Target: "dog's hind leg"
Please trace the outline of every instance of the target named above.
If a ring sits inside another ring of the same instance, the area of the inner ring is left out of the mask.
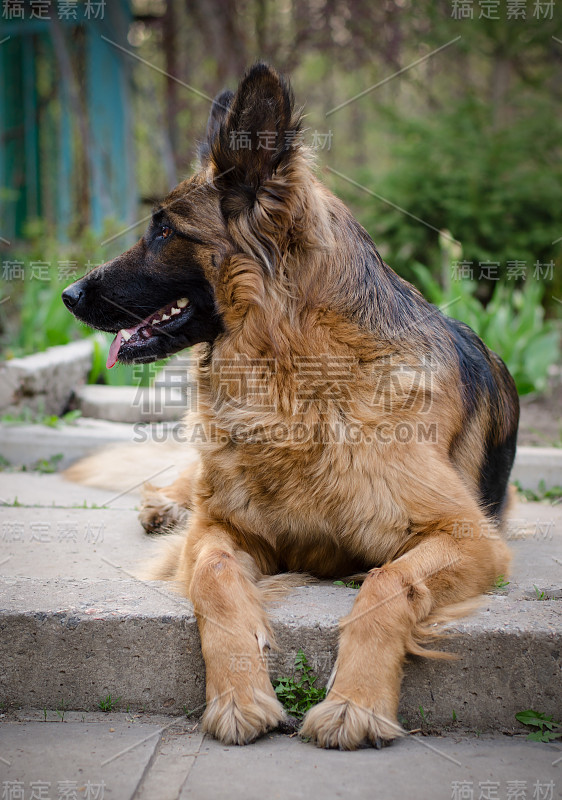
[[[185,522],[192,505],[193,487],[199,467],[199,462],[195,461],[187,467],[171,485],[163,487],[156,487],[148,483],[144,484],[139,519],[146,532],[151,534],[171,532],[178,524]]]
[[[203,718],[203,729],[227,744],[247,744],[278,725],[286,716],[276,696],[268,674],[268,653],[273,644],[272,632],[263,605],[263,598],[257,583],[261,574],[253,558],[237,548],[227,528],[196,513],[191,523],[182,557],[183,579],[197,617],[206,669],[206,708]]]
[[[404,733],[396,721],[403,663],[407,653],[432,655],[419,646],[421,641],[430,639],[432,622],[447,620],[466,612],[470,600],[488,589],[499,574],[507,574],[509,555],[507,546],[476,508],[468,506],[425,526],[425,530],[419,530],[418,543],[400,557],[370,572],[361,589],[350,614],[340,622],[341,632],[336,669],[327,698],[307,713],[301,733],[315,740],[319,746],[354,750],[365,741],[377,746]],[[455,523],[461,519],[464,533],[459,536]]]

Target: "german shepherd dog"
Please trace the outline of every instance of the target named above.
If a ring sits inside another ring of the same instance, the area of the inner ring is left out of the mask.
[[[425,647],[437,620],[449,620],[466,611],[500,574],[507,575],[510,555],[500,533],[506,516],[508,479],[515,453],[519,406],[514,382],[502,361],[464,324],[448,318],[384,263],[370,238],[343,204],[316,179],[289,84],[272,68],[259,63],[248,70],[235,93],[223,92],[213,103],[197,174],[176,186],[156,210],[146,233],[130,250],[91,271],[64,291],[62,300],[79,319],[95,328],[116,334],[107,363],[150,362],[199,344],[197,422],[206,431],[197,464],[161,493],[162,505],[170,502],[193,511],[174,547],[169,547],[153,577],[175,581],[195,607],[206,667],[204,729],[225,743],[245,744],[279,725],[285,715],[268,678],[267,651],[274,643],[264,601],[273,576],[298,572],[324,578],[365,574],[351,613],[341,620],[338,654],[325,699],[306,714],[301,733],[325,748],[354,749],[367,742],[378,746],[402,733],[396,720],[403,663],[407,653],[436,655]],[[153,502],[143,516],[147,528],[159,505]],[[245,658],[244,672],[234,668],[238,656]]]

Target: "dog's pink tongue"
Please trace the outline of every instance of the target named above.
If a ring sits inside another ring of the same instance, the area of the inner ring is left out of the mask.
[[[114,366],[118,358],[118,354],[120,347],[122,339],[122,333],[120,330],[112,342],[110,346],[109,353],[107,359],[106,366],[109,370]]]

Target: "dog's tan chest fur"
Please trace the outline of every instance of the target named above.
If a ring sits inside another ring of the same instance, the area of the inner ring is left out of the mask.
[[[321,448],[297,449],[288,446],[240,443],[216,448],[203,454],[202,489],[206,510],[213,517],[223,519],[245,536],[264,540],[286,568],[317,572],[319,562],[327,575],[344,568],[366,569],[384,563],[392,558],[405,542],[409,522],[406,511],[401,506],[386,476],[373,474],[372,457],[365,451],[375,445],[354,446],[339,444]]]

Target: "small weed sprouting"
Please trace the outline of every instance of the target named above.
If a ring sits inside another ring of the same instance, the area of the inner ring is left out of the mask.
[[[65,714],[68,709],[65,705],[65,701],[63,700],[62,699],[60,707],[56,709],[56,712],[62,722],[64,722],[64,720]],[[46,715],[46,710],[45,713]]]
[[[63,454],[56,454],[47,459],[39,459],[30,469],[30,471],[36,471],[45,474],[51,474],[57,472],[59,463],[63,458]]]
[[[361,583],[353,580],[347,581],[340,580],[332,582],[335,586],[343,586],[347,588],[357,589],[361,589]]]
[[[81,410],[74,410],[67,412],[61,416],[49,414],[43,414],[39,412],[34,412],[28,408],[24,408],[19,413],[5,414],[0,417],[0,422],[15,425],[34,424],[38,424],[50,427],[57,428],[65,424],[72,425],[81,415]]]
[[[20,503],[17,496],[10,502],[4,502],[3,505],[7,507],[22,507],[22,503]]]
[[[494,588],[501,591],[506,589],[510,582],[505,580],[505,578],[503,574],[497,577],[494,584]]]
[[[290,715],[297,718],[302,718],[309,709],[325,698],[326,694],[326,687],[315,687],[317,678],[314,674],[302,649],[300,649],[296,656],[294,664],[296,669],[300,676],[283,677],[273,682],[274,689],[279,700]]]
[[[100,710],[104,712],[109,712],[115,709],[116,705],[118,704],[122,697],[113,698],[109,693],[105,698],[101,698],[98,703]]]
[[[539,729],[534,731],[527,736],[527,740],[541,742],[549,742],[562,737],[562,724],[553,720],[553,716],[548,716],[541,712],[537,712],[531,709],[516,713],[515,716],[518,721],[530,727]]]
[[[513,482],[515,485],[519,494],[527,500],[532,502],[553,501],[562,498],[562,486],[554,486],[548,489],[546,487],[545,481],[541,480],[539,483],[536,491],[531,489],[523,489],[518,481]]]
[[[539,590],[537,586],[533,584],[537,600],[541,600],[540,601],[549,599],[545,591],[543,591]]]

